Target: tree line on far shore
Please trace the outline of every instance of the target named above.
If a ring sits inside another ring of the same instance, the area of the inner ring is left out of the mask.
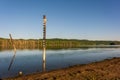
[[[57,39],[47,39],[46,42],[46,48],[51,49],[56,48],[54,49],[65,48],[78,48],[82,47],[80,48],[84,47],[82,48],[86,47],[86,48],[91,46],[95,46],[104,45],[102,46],[107,45],[120,45],[120,41],[99,41],[85,40],[70,39],[59,39],[55,38]],[[42,41],[44,40],[40,39],[14,39],[14,43],[17,49],[42,49]],[[13,49],[12,45],[10,41],[10,39],[0,38],[0,49]]]

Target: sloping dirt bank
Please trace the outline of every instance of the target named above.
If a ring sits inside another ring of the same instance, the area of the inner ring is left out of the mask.
[[[114,59],[109,59],[102,61],[88,64],[84,65],[78,65],[67,68],[56,70],[44,73],[37,73],[24,76],[20,76],[12,78],[2,79],[3,80],[120,80],[120,58],[112,58]]]

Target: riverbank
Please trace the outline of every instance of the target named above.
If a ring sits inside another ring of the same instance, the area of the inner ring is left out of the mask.
[[[37,73],[28,75],[18,76],[13,78],[1,79],[4,80],[120,80],[120,58],[115,58],[111,59],[107,59],[103,61],[97,62],[92,63],[83,65],[78,65],[72,66],[68,68],[61,69],[48,72],[42,73]]]

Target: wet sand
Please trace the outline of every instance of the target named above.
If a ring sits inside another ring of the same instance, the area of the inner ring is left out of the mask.
[[[78,65],[72,66],[67,68],[61,69],[56,70],[43,73],[36,73],[28,75],[18,76],[13,78],[1,79],[4,80],[120,80],[120,56],[119,58],[107,59],[99,62],[89,63],[91,64]]]

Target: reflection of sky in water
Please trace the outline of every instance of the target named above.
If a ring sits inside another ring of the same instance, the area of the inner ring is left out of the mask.
[[[47,70],[49,70],[61,68],[77,64],[84,64],[92,62],[98,61],[109,58],[116,57],[120,57],[120,48],[91,48],[89,49],[84,49],[86,50],[80,49],[69,49],[63,50],[65,49],[59,50],[47,50],[46,55],[47,53],[46,59],[47,57],[46,63],[47,61],[46,66]],[[17,50],[17,53],[14,61],[10,71],[7,71],[12,57],[14,55],[13,51],[4,51],[0,52],[0,77],[5,77],[9,75],[12,76],[17,75],[18,72],[21,71],[26,74],[31,73],[38,71],[42,71],[42,51],[40,50]]]

